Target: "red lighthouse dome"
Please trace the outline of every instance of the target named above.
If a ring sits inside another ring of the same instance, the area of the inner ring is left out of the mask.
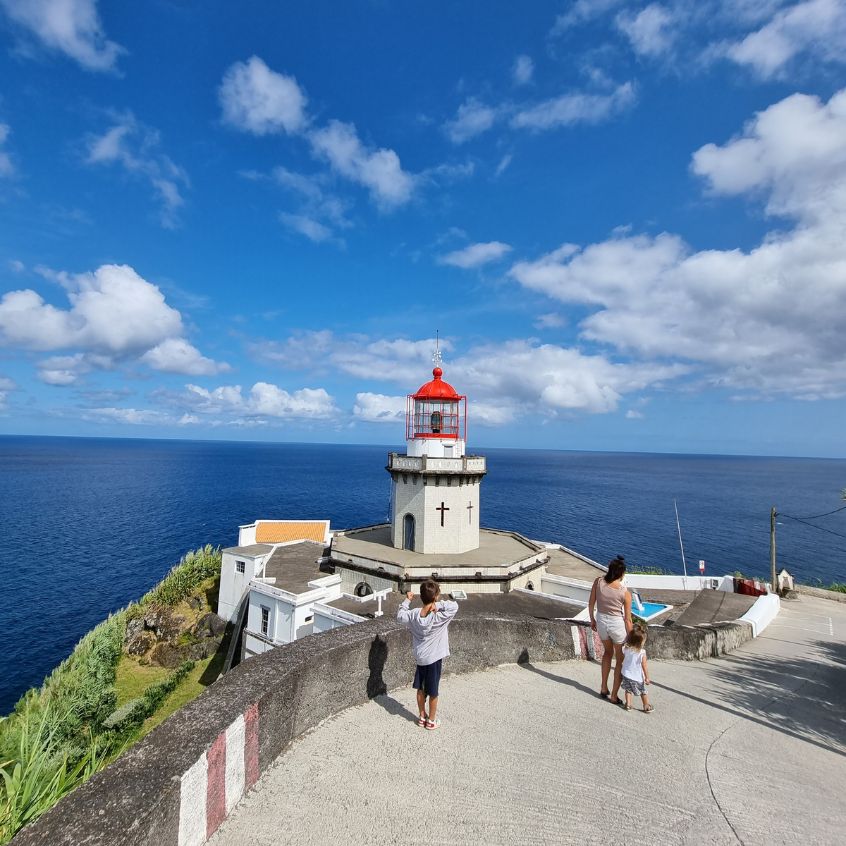
[[[417,392],[407,397],[406,434],[408,440],[426,439],[438,441],[463,441],[465,437],[466,421],[466,397],[458,393],[453,386],[442,379],[443,370],[437,365],[433,370],[433,379],[420,387]]]
[[[432,371],[434,379],[420,387],[416,393],[412,395],[415,399],[446,399],[459,400],[461,397],[451,385],[442,379],[442,369],[436,366]]]

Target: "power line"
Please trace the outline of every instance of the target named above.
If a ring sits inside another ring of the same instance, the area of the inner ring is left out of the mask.
[[[794,519],[802,519],[807,520],[816,519],[834,514],[844,510],[846,510],[846,506],[842,506],[842,507],[826,513],[818,515],[814,515],[801,518],[791,518]]]
[[[778,511],[778,517],[782,517],[793,520],[821,531],[846,539],[846,535],[825,528],[809,522],[806,519],[794,517]]]

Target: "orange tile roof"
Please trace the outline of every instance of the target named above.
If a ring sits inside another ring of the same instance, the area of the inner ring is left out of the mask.
[[[329,521],[262,521],[256,521],[256,543],[282,543],[301,540],[310,540],[322,543],[327,541]]]

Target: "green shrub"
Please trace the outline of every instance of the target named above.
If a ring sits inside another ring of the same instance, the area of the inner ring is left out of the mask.
[[[846,583],[832,583],[828,588],[829,590],[837,592],[846,593]]]
[[[130,722],[134,723],[136,716],[136,712],[143,708],[144,700],[142,697],[137,697],[128,701],[122,706],[111,713],[103,722],[103,728],[107,730],[119,729],[123,728],[125,723]]]
[[[636,565],[631,567],[627,567],[627,573],[634,575],[652,575],[656,576],[671,575],[669,572],[662,568],[653,566],[638,566]]]
[[[67,751],[62,750],[58,741],[58,730],[66,717],[46,708],[39,712],[33,709],[18,716],[18,747],[15,759],[0,763],[0,843],[5,844],[25,825],[35,820],[79,784],[85,781],[105,764],[109,750],[93,733],[89,734],[87,745],[82,755],[72,762]]]
[[[116,710],[115,679],[128,621],[144,613],[145,607],[153,602],[173,606],[193,593],[203,582],[219,575],[221,559],[220,550],[209,545],[186,554],[161,582],[137,602],[107,618],[82,638],[73,651],[45,680],[40,689],[31,689],[20,698],[14,713],[0,722],[0,844],[6,843],[23,826],[40,816],[69,791],[100,769],[132,739],[128,732],[153,714],[195,665],[189,660],[161,682],[151,685],[142,696]]]
[[[172,606],[185,599],[203,582],[220,574],[221,554],[220,549],[208,545],[202,548],[187,553],[177,565],[173,567],[163,580],[141,599],[139,605],[144,606],[154,602]]]

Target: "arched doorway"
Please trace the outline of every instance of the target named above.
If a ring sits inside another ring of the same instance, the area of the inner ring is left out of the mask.
[[[411,514],[405,514],[403,521],[403,548],[407,550],[414,551],[415,547],[415,517]]]
[[[373,593],[373,589],[366,581],[362,581],[357,584],[354,590],[354,595],[357,597],[364,597],[369,595]]]

